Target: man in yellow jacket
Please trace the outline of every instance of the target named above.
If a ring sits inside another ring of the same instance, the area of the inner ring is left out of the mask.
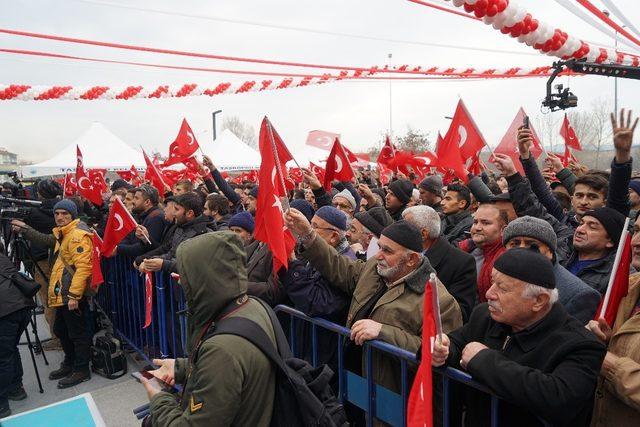
[[[77,219],[78,211],[76,204],[68,199],[63,199],[54,205],[54,216],[56,225],[51,234],[40,233],[18,220],[12,220],[13,229],[20,231],[26,239],[44,246],[54,247],[53,256],[54,262],[49,280],[48,297],[48,306],[56,309],[53,331],[60,339],[65,356],[60,368],[50,374],[49,380],[59,380],[57,388],[65,388],[73,386],[90,379],[89,363],[91,339],[88,320],[89,308],[85,295],[92,272],[92,243],[91,232],[86,224]]]

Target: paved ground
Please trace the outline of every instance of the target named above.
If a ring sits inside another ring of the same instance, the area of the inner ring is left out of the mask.
[[[136,419],[132,412],[133,408],[140,406],[148,401],[144,389],[136,380],[131,377],[130,373],[141,369],[142,365],[136,362],[131,355],[129,356],[128,373],[120,378],[112,380],[93,374],[91,380],[70,388],[61,390],[56,387],[57,381],[48,380],[49,373],[58,368],[63,358],[62,351],[45,352],[50,365],[45,365],[42,355],[36,355],[36,362],[42,382],[44,393],[39,393],[37,381],[29,350],[27,345],[20,345],[20,351],[24,372],[23,383],[28,395],[27,400],[10,403],[13,414],[22,412],[76,396],[83,393],[90,392],[107,426],[122,427],[140,425],[140,421]],[[42,315],[37,317],[39,336],[42,340],[49,338],[49,333]],[[29,326],[29,332],[33,341],[33,335]],[[26,342],[24,335],[21,342]]]

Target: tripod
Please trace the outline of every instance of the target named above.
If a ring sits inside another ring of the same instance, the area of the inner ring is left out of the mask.
[[[42,347],[37,328],[37,318],[35,313],[35,309],[32,309],[30,315],[30,323],[35,342],[34,344],[31,339],[28,328],[24,331],[39,388],[39,393],[44,393],[40,376],[35,356],[37,354],[41,354],[46,365],[49,365],[44,349]],[[11,249],[9,256],[18,267],[21,260],[19,255],[23,254],[29,257],[30,263],[34,266],[45,280],[48,284],[48,279],[44,272],[36,262],[31,252],[27,243],[23,238],[12,233],[6,249]],[[27,263],[22,260],[26,268]],[[33,276],[32,271],[28,272]]]

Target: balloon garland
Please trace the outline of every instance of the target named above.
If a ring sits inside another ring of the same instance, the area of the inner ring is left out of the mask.
[[[594,46],[559,29],[540,21],[512,0],[450,0],[455,7],[462,7],[467,13],[473,13],[477,18],[482,18],[483,22],[504,34],[508,34],[520,42],[548,55],[564,59],[584,59],[588,62],[603,63],[614,63],[635,66],[640,65],[640,56],[621,52],[613,49]]]

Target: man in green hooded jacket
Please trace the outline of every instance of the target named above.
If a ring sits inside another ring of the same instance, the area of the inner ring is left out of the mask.
[[[154,427],[173,426],[268,426],[272,417],[275,388],[275,370],[267,357],[256,347],[246,339],[233,335],[217,335],[200,342],[211,323],[230,317],[242,317],[253,321],[260,326],[275,344],[275,336],[269,315],[259,302],[247,298],[246,255],[239,237],[231,231],[221,231],[197,236],[182,243],[177,250],[177,265],[188,308],[187,327],[187,346],[191,355],[189,359],[175,359],[153,360],[160,368],[152,372],[157,378],[171,385],[178,383],[183,385],[184,391],[180,399],[169,393],[155,390],[148,381],[142,381],[150,398],[150,413]]]

